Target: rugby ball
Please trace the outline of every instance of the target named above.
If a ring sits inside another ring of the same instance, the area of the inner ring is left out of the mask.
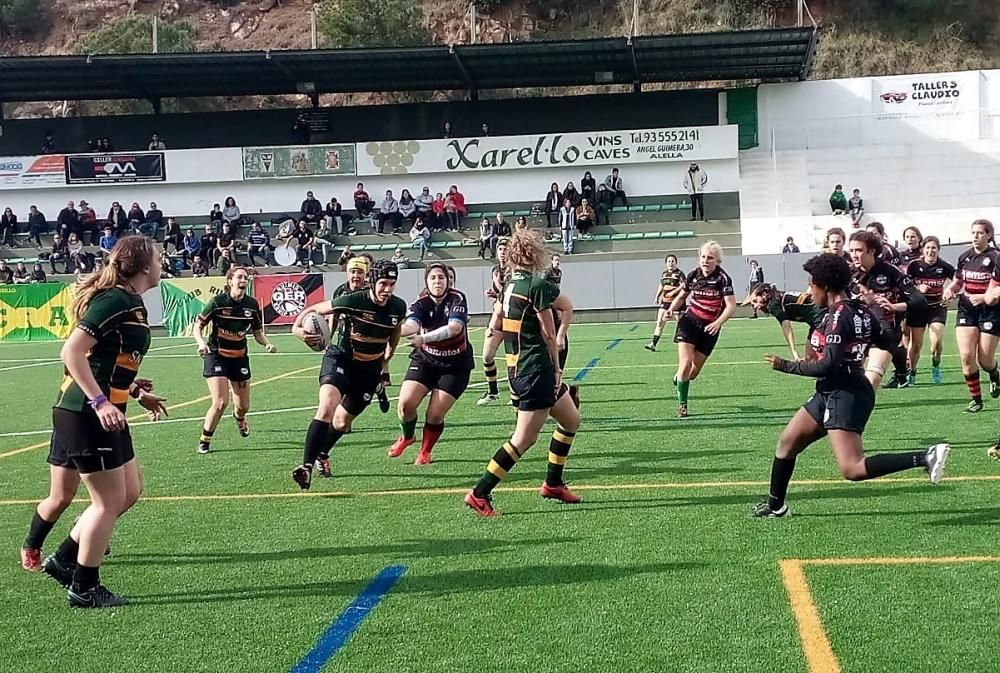
[[[329,325],[326,319],[322,316],[316,313],[310,313],[303,321],[302,327],[305,333],[309,335],[318,335],[322,338],[319,343],[314,345],[307,344],[313,350],[317,352],[321,352],[325,350],[329,344],[331,336]]]

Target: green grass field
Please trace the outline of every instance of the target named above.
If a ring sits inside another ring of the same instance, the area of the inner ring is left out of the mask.
[[[50,408],[59,380],[58,344],[5,344],[0,349],[5,401],[0,430],[0,542],[8,560],[0,565],[1,671],[290,672],[330,625],[384,567],[403,564],[407,572],[324,669],[369,673],[389,671],[627,672],[640,671],[868,673],[997,670],[992,629],[1000,612],[997,491],[1000,469],[984,452],[997,436],[996,401],[978,416],[962,414],[967,397],[950,335],[943,384],[881,392],[865,443],[879,450],[906,450],[944,440],[955,446],[946,483],[932,487],[920,471],[861,485],[841,481],[825,441],[802,456],[789,496],[793,518],[761,522],[746,517],[765,489],[774,443],[783,424],[812,391],[812,381],[771,372],[761,360],[765,352],[785,353],[777,325],[769,319],[730,323],[702,377],[692,385],[691,418],[677,420],[670,379],[677,354],[668,337],[655,355],[643,350],[650,324],[575,326],[568,376],[599,358],[581,382],[584,421],[567,468],[567,478],[586,498],[580,506],[564,506],[540,499],[535,491],[544,474],[548,434],[532,449],[495,496],[502,517],[483,521],[460,502],[513,425],[507,407],[476,407],[483,375],[455,408],[431,466],[420,468],[384,455],[398,431],[395,416],[369,409],[333,452],[334,480],[317,480],[305,496],[290,480],[315,403],[319,357],[287,335],[275,338],[283,352],[269,357],[253,345],[254,403],[251,438],[241,441],[230,418],[223,422],[209,456],[194,454],[207,395],[194,345],[179,339],[156,339],[143,368],[174,406],[169,424],[133,426],[146,483],[144,499],[120,522],[102,577],[109,587],[130,597],[132,605],[112,612],[71,611],[54,581],[22,571],[15,560],[36,500],[47,492],[46,447],[48,439]],[[83,505],[77,503],[54,529],[46,549],[54,549]],[[782,559],[829,561],[791,564],[783,582]],[[393,363],[397,385],[405,359]],[[900,562],[916,556],[945,561]]]

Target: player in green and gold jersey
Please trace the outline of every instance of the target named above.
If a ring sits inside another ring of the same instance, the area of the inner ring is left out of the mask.
[[[808,334],[806,339],[805,360],[814,360],[817,356],[811,345],[811,339],[815,329],[819,327],[827,311],[816,306],[809,292],[792,293],[779,291],[774,285],[763,283],[752,289],[746,303],[752,304],[756,311],[769,314],[777,320],[791,352],[793,361],[802,359],[796,347],[791,322],[798,322],[808,325]]]
[[[485,406],[499,400],[498,371],[495,359],[496,352],[503,339],[501,332],[488,326],[485,333],[482,351],[483,369],[487,384],[487,390],[477,402],[478,406]],[[510,270],[507,260],[509,240],[506,236],[498,240],[496,251],[497,263],[493,268],[491,274],[491,287],[485,291],[485,295],[493,300],[494,309],[498,308],[503,289],[510,276]]]
[[[685,279],[684,274],[678,268],[678,258],[672,254],[668,254],[665,258],[665,269],[661,274],[657,287],[655,300],[659,305],[656,322],[651,342],[643,347],[647,350],[655,352],[667,320],[671,317],[670,306],[677,294],[682,290]]]
[[[367,408],[380,386],[384,365],[392,356],[399,342],[402,324],[407,312],[406,301],[393,295],[398,277],[398,268],[394,263],[381,259],[369,270],[368,287],[306,308],[296,319],[292,332],[309,345],[321,337],[304,332],[303,323],[308,316],[315,314],[321,316],[338,315],[341,330],[324,354],[319,380],[320,386],[318,408],[306,434],[303,462],[292,471],[293,480],[303,489],[310,488],[313,468],[321,455],[326,455],[349,428],[353,420]]]
[[[212,400],[205,417],[202,433],[197,449],[198,454],[207,454],[216,429],[227,407],[230,387],[234,401],[234,417],[240,435],[246,439],[250,432],[246,417],[250,407],[250,362],[247,347],[247,334],[252,333],[257,343],[265,347],[267,353],[274,353],[277,349],[264,334],[262,313],[257,301],[247,294],[249,276],[245,267],[233,266],[226,274],[225,291],[213,297],[205,306],[193,325],[193,334],[198,347],[197,353],[204,358],[203,376],[207,381]],[[208,340],[204,336],[205,329],[210,326]]]
[[[580,414],[562,378],[559,354],[560,338],[554,323],[553,312],[560,312],[563,323],[559,330],[567,330],[572,318],[572,304],[556,285],[536,275],[543,267],[547,254],[543,238],[534,230],[520,230],[514,233],[507,251],[511,273],[491,320],[491,328],[503,334],[512,395],[517,397],[517,420],[513,435],[494,455],[480,481],[465,497],[465,503],[482,516],[495,516],[490,495],[493,490],[537,439],[546,419],[551,415],[557,423],[549,448],[547,476],[540,489],[542,497],[569,503],[579,502],[580,498],[570,491],[563,481],[563,470],[580,422]]]

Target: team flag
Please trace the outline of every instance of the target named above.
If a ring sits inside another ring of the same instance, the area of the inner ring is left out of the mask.
[[[225,291],[225,277],[205,277],[203,278],[183,278],[160,281],[160,289],[163,308],[163,324],[170,336],[191,336],[191,328],[195,319],[212,297]],[[247,293],[252,295],[252,284]]]
[[[64,283],[42,283],[40,284],[10,285],[0,286],[0,341],[29,341],[58,340],[68,338],[73,324],[71,309],[73,294],[72,286]]]
[[[283,275],[261,276],[255,279],[256,296],[260,304],[265,324],[292,324],[300,312],[308,306],[323,300],[324,296],[323,274],[298,274],[296,275]]]

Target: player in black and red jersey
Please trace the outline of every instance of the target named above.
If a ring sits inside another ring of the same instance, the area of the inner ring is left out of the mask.
[[[414,464],[425,465],[430,463],[432,449],[444,431],[445,417],[469,384],[470,375],[475,363],[472,347],[467,335],[468,303],[465,295],[451,286],[447,265],[436,262],[429,265],[425,272],[426,292],[410,305],[401,333],[414,349],[410,356],[411,361],[400,390],[398,405],[401,435],[388,451],[389,457],[397,458],[414,442],[418,407],[425,397],[430,396],[423,429],[420,449]]]
[[[903,240],[906,244],[904,248],[899,251],[900,260],[899,267],[904,273],[908,270],[910,263],[923,257],[923,246],[924,238],[918,227],[910,226],[903,230]]]
[[[685,312],[678,318],[674,341],[678,346],[679,364],[674,380],[677,391],[679,417],[688,416],[688,397],[690,382],[696,378],[716,346],[722,327],[734,313],[737,307],[731,277],[721,268],[722,256],[721,246],[716,241],[709,241],[700,248],[699,267],[688,274],[680,291],[674,299],[669,310],[676,314],[690,297]]]
[[[881,238],[877,234],[866,231],[859,231],[850,236],[850,252],[854,269],[852,295],[863,300],[874,312],[886,337],[884,344],[894,340],[895,346],[887,349],[877,346],[870,350],[866,374],[874,389],[879,389],[886,368],[891,360],[894,370],[894,375],[887,388],[904,388],[908,386],[907,351],[902,347],[899,321],[901,314],[907,311],[919,312],[926,311],[926,299],[915,287],[912,280],[892,264],[880,258],[883,251]]]
[[[656,323],[650,343],[643,347],[647,350],[655,352],[666,322],[671,317],[670,306],[677,293],[679,293],[683,285],[685,276],[678,268],[678,259],[674,254],[668,254],[665,259],[665,269],[661,274],[657,285],[655,301],[660,305],[657,314]]]
[[[917,370],[926,331],[930,331],[932,366],[932,382],[942,383],[940,364],[942,353],[942,339],[944,327],[947,321],[947,312],[948,304],[942,298],[945,287],[951,284],[955,275],[955,269],[947,262],[940,259],[940,242],[935,236],[929,236],[923,240],[923,257],[910,261],[906,273],[927,300],[928,307],[926,311],[908,314],[907,321],[910,336],[908,347],[910,366],[910,383],[916,383]]]
[[[805,355],[806,360],[815,359],[816,355],[811,346],[811,337],[816,327],[820,324],[825,312],[814,304],[811,295],[807,292],[795,293],[781,292],[773,284],[763,283],[752,290],[746,303],[750,303],[759,312],[769,314],[778,321],[791,352],[793,361],[801,359],[795,344],[794,334],[791,323],[796,322],[803,323],[809,326],[807,337]]]
[[[954,282],[943,291],[943,300],[948,301],[955,296],[959,296],[956,336],[964,376],[972,399],[967,409],[970,414],[983,410],[983,405],[979,374],[980,367],[987,372],[990,380],[990,395],[994,398],[1000,397],[1000,374],[997,369],[996,352],[1000,330],[1000,309],[987,303],[985,294],[992,284],[1000,283],[1000,256],[994,244],[994,227],[990,221],[982,219],[973,222],[971,230],[973,246],[959,257]]]
[[[927,469],[932,484],[941,482],[950,448],[947,444],[937,444],[926,450],[865,456],[862,435],[874,407],[875,393],[863,370],[863,362],[869,347],[890,348],[896,341],[896,336],[883,333],[878,320],[861,300],[849,299],[848,290],[851,283],[851,269],[841,257],[824,253],[808,261],[803,267],[809,275],[809,290],[816,305],[829,310],[811,340],[820,358],[814,362],[789,361],[773,355],[765,356],[773,369],[787,373],[817,378],[815,394],[795,414],[779,438],[772,465],[768,498],[753,509],[752,516],[760,518],[781,518],[791,513],[785,500],[797,456],[809,446],[827,435],[843,478],[853,481],[869,480],[904,470],[918,468]]]
[[[882,247],[878,259],[899,268],[901,267],[901,257],[900,253],[895,247],[890,244],[883,224],[877,221],[874,221],[865,226],[866,231],[879,237]]]

